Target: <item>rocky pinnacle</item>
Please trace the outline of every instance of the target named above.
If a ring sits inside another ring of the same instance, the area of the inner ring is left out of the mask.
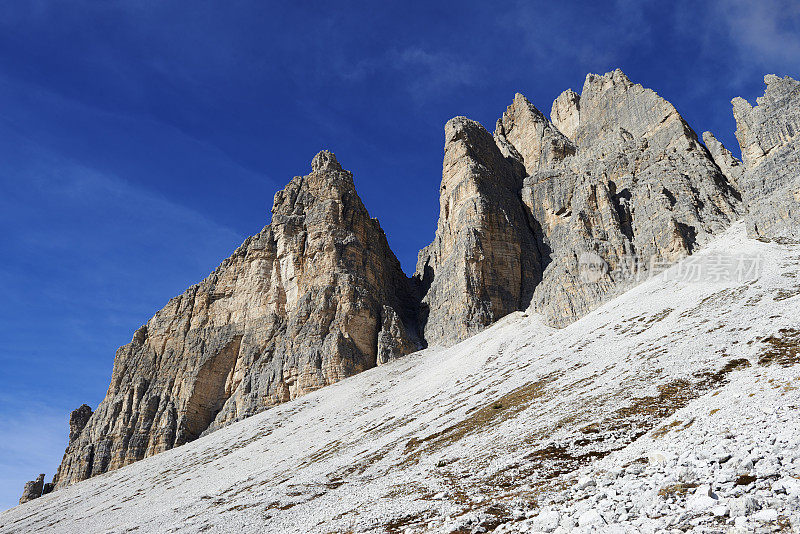
[[[275,195],[271,224],[247,240],[207,278],[172,300],[134,334],[132,342],[117,351],[111,382],[105,399],[93,414],[84,408],[73,413],[69,446],[54,482],[58,488],[178,446],[217,428],[421,348],[416,329],[416,308],[410,280],[404,275],[377,220],[371,218],[356,193],[351,174],[342,169],[332,152],[322,151],[313,158],[311,174],[295,178]]]
[[[742,98],[732,99],[733,112],[737,125],[736,136],[740,145],[745,169],[741,182],[741,188],[748,206],[747,222],[749,235],[760,238],[800,242],[800,83],[792,78],[767,75],[764,79],[766,88],[764,96],[758,98],[755,108]]]

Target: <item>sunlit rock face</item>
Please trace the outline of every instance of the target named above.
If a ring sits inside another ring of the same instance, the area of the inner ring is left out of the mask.
[[[576,146],[574,153],[540,167],[525,178],[521,194],[531,216],[542,231],[543,248],[549,251],[542,281],[534,291],[533,306],[557,327],[569,324],[635,281],[630,276],[630,266],[639,271],[648,269],[654,262],[670,263],[688,254],[730,225],[741,213],[740,195],[685,121],[673,106],[653,91],[632,82],[619,69],[603,76],[588,74],[580,96],[570,91],[559,96],[552,106]],[[588,257],[604,262],[606,267],[589,280],[581,275],[582,259]]]
[[[54,483],[59,487],[111,470],[193,440],[202,434],[421,348],[414,315],[416,307],[409,279],[403,273],[377,220],[371,218],[355,191],[352,175],[341,167],[333,154],[324,150],[313,159],[311,174],[295,178],[275,196],[271,224],[246,241],[207,278],[171,301],[134,334],[132,342],[118,349],[108,393],[92,416],[71,426],[71,440]]]
[[[422,297],[420,317],[426,341],[431,344],[448,345],[466,338],[511,312],[527,306],[540,275],[539,252],[520,195],[525,169],[519,162],[504,155],[489,132],[481,125],[464,117],[455,117],[445,125],[445,151],[440,196],[440,214],[434,241],[419,253],[415,278],[419,285]]]
[[[765,95],[758,98],[755,108],[742,98],[732,99],[733,111],[737,126],[736,134],[741,150],[745,169],[741,182],[741,188],[748,205],[748,234],[753,237],[798,242],[800,238],[800,82],[788,77],[782,78],[768,74],[764,79],[766,86]]]
[[[565,90],[552,105],[552,122],[519,93],[496,124],[493,147],[483,127],[465,118],[452,119],[445,130],[445,159],[441,190],[439,222],[434,242],[420,253],[416,276],[423,293],[422,316],[428,343],[457,342],[509,312],[533,307],[555,326],[565,326],[633,283],[629,266],[646,271],[654,261],[664,265],[687,255],[731,224],[741,213],[740,196],[726,174],[674,107],[654,92],[630,81],[620,70],[602,76],[588,74],[581,94]],[[588,281],[581,271],[587,260],[596,267]]]

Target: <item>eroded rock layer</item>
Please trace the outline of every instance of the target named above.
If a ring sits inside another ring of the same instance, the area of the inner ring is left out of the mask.
[[[322,152],[314,158],[310,175],[295,178],[275,196],[271,225],[249,238],[204,281],[174,298],[134,334],[132,342],[118,349],[108,393],[93,415],[84,409],[73,413],[69,446],[54,482],[59,487],[111,470],[188,442],[209,431],[420,348],[416,328],[412,290],[376,219],[371,219],[356,193],[351,174],[342,169],[331,152]]]
[[[800,242],[800,82],[788,77],[782,78],[768,74],[765,78],[766,88],[764,96],[758,98],[755,108],[742,98],[732,99],[733,111],[737,125],[736,136],[740,145],[745,169],[741,181],[741,188],[748,205],[748,233],[753,237]]]

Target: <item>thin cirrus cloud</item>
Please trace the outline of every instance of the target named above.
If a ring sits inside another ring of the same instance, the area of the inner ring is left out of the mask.
[[[507,46],[518,47],[535,60],[535,68],[543,70],[547,67],[557,65],[584,70],[596,69],[600,65],[612,63],[633,47],[647,47],[653,42],[649,29],[651,22],[645,15],[643,3],[636,0],[616,0],[608,3],[597,4],[593,6],[580,3],[569,4],[516,2],[512,8],[498,15],[498,23],[511,29]]]
[[[765,62],[776,66],[783,64],[800,64],[800,4],[793,0],[764,0],[757,2],[745,0],[730,0],[715,3],[715,12],[725,23],[732,41],[736,46],[739,59],[747,63],[759,65]]]
[[[21,403],[17,399],[1,398],[5,408],[0,419],[0,511],[16,505],[22,490],[22,482],[35,478],[40,472],[45,472],[48,482],[58,466],[58,461],[66,444],[68,427],[64,424],[64,414],[38,401]]]
[[[147,319],[171,297],[202,278],[242,240],[242,236],[193,210],[113,176],[107,175],[54,155],[39,147],[21,144],[17,147],[23,159],[37,162],[34,168],[7,166],[2,177],[3,193],[0,197],[0,227],[13,230],[4,233],[3,254],[12,259],[0,266],[0,285],[5,299],[0,311],[0,363],[6,376],[0,406],[0,510],[15,505],[24,482],[44,471],[51,478],[63,451],[67,429],[65,412],[83,402],[96,406],[103,391],[96,385],[107,381],[116,347],[129,341],[132,330]],[[6,141],[14,138],[2,131]]]
[[[353,61],[339,56],[329,69],[339,78],[349,83],[361,83],[372,77],[388,76],[398,78],[403,89],[419,103],[461,87],[477,83],[479,79],[480,69],[476,64],[451,53],[440,51],[432,51],[419,46],[390,49],[378,57],[374,57]]]
[[[98,119],[101,132],[141,130],[142,135],[150,131],[143,123],[98,111],[26,85],[26,94],[36,96],[36,107],[17,97],[9,99],[18,104],[0,113],[3,167],[0,171],[0,227],[3,237],[0,243],[0,288],[4,297],[0,312],[0,361],[5,377],[0,405],[0,510],[15,505],[24,483],[43,471],[51,477],[63,452],[67,433],[66,414],[83,402],[96,407],[107,383],[116,348],[130,340],[131,332],[174,296],[203,278],[243,240],[246,235],[210,218],[198,207],[175,200],[142,183],[137,183],[112,172],[103,158],[74,158],[68,152],[81,152],[83,143],[67,137],[58,122],[73,124]],[[218,154],[200,163],[238,177],[242,183],[252,188],[251,174]],[[197,143],[168,128],[171,133],[160,136],[174,152],[177,146],[193,146]],[[113,149],[98,137],[93,152],[101,153]],[[6,79],[1,89],[7,96],[17,96]],[[135,160],[138,147],[128,146],[127,151]],[[265,212],[258,223],[267,223]],[[50,122],[39,122],[45,114]],[[262,228],[254,225],[250,234]]]
[[[406,71],[409,80],[408,87],[412,94],[421,98],[430,97],[430,93],[441,94],[457,89],[458,87],[475,83],[478,77],[478,67],[452,54],[428,51],[422,48],[412,47],[397,51],[391,51],[386,62],[401,71]]]

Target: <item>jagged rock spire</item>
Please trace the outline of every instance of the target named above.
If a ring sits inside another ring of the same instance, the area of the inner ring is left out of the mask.
[[[673,106],[653,91],[631,81],[620,69],[604,75],[587,74],[581,96],[566,91],[554,101],[552,115],[569,130],[577,145],[577,152],[559,163],[540,168],[525,179],[522,196],[536,225],[540,226],[544,250],[548,250],[548,265],[534,294],[533,306],[557,326],[567,325],[634,282],[624,274],[629,262],[641,261],[645,269],[651,261],[668,262],[689,254],[736,219],[741,210],[738,194],[697,140],[697,136]],[[581,274],[582,257],[592,257],[606,263],[600,276],[588,283]]]
[[[204,280],[173,299],[134,335],[133,341],[117,350],[109,392],[93,415],[87,405],[74,412],[70,422],[70,442],[55,481],[59,487],[108,471],[182,444],[219,427],[419,349],[413,292],[376,219],[372,219],[354,189],[351,174],[342,169],[333,153],[324,150],[313,158],[311,174],[296,178],[275,195],[271,224],[250,238]]]
[[[438,228],[434,242],[420,253],[416,275],[424,294],[422,305],[426,339],[431,343],[456,342],[512,311],[532,306],[557,327],[568,324],[632,283],[611,272],[640,255],[645,260],[675,261],[730,225],[740,212],[738,194],[675,108],[656,93],[632,82],[620,69],[604,75],[588,75],[581,96],[567,90],[554,102],[552,115],[569,133],[569,139],[520,93],[497,122],[493,147],[481,125],[462,117],[451,120],[445,128],[445,153]],[[581,258],[588,255],[604,263],[607,270],[589,284],[581,278]]]
[[[340,172],[343,170],[336,157],[333,153],[327,150],[322,150],[313,157],[312,164],[312,172],[322,172],[329,171]]]
[[[551,107],[551,120],[558,130],[574,143],[576,139],[580,122],[580,96],[571,89],[567,89],[558,96]]]
[[[741,179],[744,169],[740,161],[716,138],[712,132],[707,131],[702,134],[702,138],[713,159],[721,169],[723,173],[734,185],[738,186],[738,183]]]
[[[499,147],[513,146],[513,150],[506,149],[509,154],[516,153],[528,174],[532,173],[541,167],[556,163],[575,152],[575,148],[572,142],[563,135],[524,95],[517,93],[512,103],[498,120],[494,136]]]
[[[734,115],[737,125],[736,135],[741,149],[745,170],[740,182],[748,207],[748,233],[753,237],[800,242],[800,152],[800,82],[787,76],[782,78],[768,74],[764,79],[766,87],[764,96],[757,99],[757,104],[754,108],[746,100],[736,97],[732,102]]]
[[[520,161],[506,158],[496,144],[491,134],[480,124],[464,117],[455,117],[445,125],[445,149],[440,196],[440,215],[434,241],[419,253],[416,276],[422,294],[421,315],[426,342],[436,344],[451,344],[479,331],[506,314],[527,307],[540,270],[538,250],[532,237],[519,195],[524,169]]]

